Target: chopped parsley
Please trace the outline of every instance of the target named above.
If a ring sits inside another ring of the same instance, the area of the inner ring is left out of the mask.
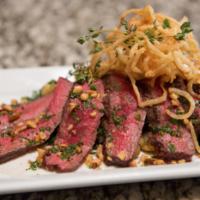
[[[171,28],[171,26],[169,21],[166,17],[163,21],[162,28],[163,26],[163,29]]]
[[[178,120],[178,119],[171,118],[170,121],[172,124],[177,125],[183,125],[183,124],[182,120]]]
[[[49,131],[51,131],[51,127],[40,127],[40,129],[38,129],[42,132]]]
[[[174,153],[176,150],[176,148],[174,144],[170,143],[168,145],[168,150],[170,153]]]
[[[70,94],[70,98],[75,99],[73,98],[77,98],[81,95],[78,93],[71,92]]]
[[[27,139],[28,141],[28,146],[34,146],[39,144],[39,142],[34,140]]]
[[[79,153],[77,151],[77,147],[81,146],[79,145],[81,144],[72,144],[68,146],[62,150],[61,155],[61,159],[64,160],[69,160],[70,158],[71,157],[77,153]]]
[[[80,121],[80,119],[77,114],[75,110],[74,109],[71,113],[71,116],[73,120],[77,123],[81,122]]]
[[[193,31],[192,27],[191,29],[191,24],[188,20],[187,22],[185,22],[181,25],[180,30],[181,28],[181,32],[180,32],[175,35],[175,39],[178,40],[184,40],[186,35],[187,34]]]
[[[112,111],[111,115],[113,123],[115,124],[115,126],[119,127],[123,122],[125,118],[125,116],[121,116],[117,115],[116,111],[114,111],[116,110]]]
[[[30,161],[30,165],[28,169],[28,170],[32,170],[35,171],[39,168],[37,167],[40,167],[40,163],[36,160],[37,161]]]
[[[56,81],[52,79],[53,80],[51,80],[46,84],[56,84],[57,82]]]
[[[92,84],[91,83],[90,88],[91,90],[95,90],[96,91],[97,90],[96,85]]]
[[[54,145],[55,146],[50,147],[52,148],[48,150],[52,153],[56,153],[59,152],[59,147]]]
[[[45,114],[43,115],[42,116],[43,121],[44,120],[48,120],[52,118],[52,115]]]
[[[106,131],[103,125],[99,125],[101,126],[97,129],[97,135],[98,135],[97,139],[97,143],[99,144],[103,144],[105,138],[106,132]]]
[[[89,108],[90,106],[90,101],[88,100],[86,101],[84,101],[83,104],[84,108]]]
[[[171,127],[168,126],[170,125],[163,125],[165,126],[157,127],[151,127],[152,132],[155,133],[167,133],[171,135],[172,136],[176,136],[177,134],[176,130],[175,132]]]

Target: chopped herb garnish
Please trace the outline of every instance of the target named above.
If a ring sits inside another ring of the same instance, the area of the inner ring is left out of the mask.
[[[183,125],[183,124],[182,120],[178,120],[178,119],[171,118],[170,121],[172,124],[177,125]]]
[[[39,166],[40,168],[40,163],[36,160],[37,161],[30,161],[30,167],[27,169],[30,170],[36,171],[38,168]]]
[[[187,34],[193,31],[193,29],[191,27],[191,23],[187,21],[188,22],[185,22],[181,25],[180,30],[181,28],[181,32],[180,32],[175,35],[175,39],[178,40],[184,40],[186,35]]]
[[[98,129],[97,130],[97,136],[98,134],[97,140],[97,144],[103,144],[105,137],[106,131],[103,125],[100,125]]]
[[[169,20],[166,18],[163,20],[163,25],[162,26],[164,29],[171,28]]]
[[[151,127],[152,132],[155,133],[167,133],[173,136],[176,136],[177,134],[177,132],[175,131],[167,125],[165,125],[161,127]]]
[[[57,82],[56,81],[52,79],[53,80],[51,80],[46,84],[56,84]]]
[[[70,97],[70,98],[75,99],[73,98],[77,98],[81,95],[78,93],[71,92]]]
[[[92,84],[91,83],[90,88],[91,90],[95,90],[96,91],[97,90],[96,85]]]
[[[40,127],[40,129],[38,129],[42,132],[49,131],[51,131],[51,127]]]
[[[113,123],[117,126],[117,127],[121,125],[125,118],[125,116],[121,116],[117,115],[118,114],[114,111],[116,110],[112,111],[111,115]]]
[[[74,109],[71,113],[71,115],[73,119],[76,123],[79,123],[80,121],[80,119],[77,114],[75,110]]]
[[[172,153],[174,153],[176,150],[176,148],[174,144],[170,143],[168,145],[168,151]]]
[[[48,150],[52,153],[56,153],[59,152],[59,147],[54,145],[55,146],[50,147],[52,148]]]
[[[34,146],[38,144],[39,144],[39,142],[34,140],[28,140],[28,146]]]
[[[69,160],[70,158],[71,157],[77,153],[78,153],[77,150],[77,148],[81,145],[79,144],[72,144],[68,146],[62,150],[61,155],[61,159],[64,160]]]
[[[101,60],[98,60],[95,66],[95,68],[99,68],[101,63]]]
[[[89,108],[90,106],[90,101],[88,100],[86,101],[84,101],[83,104],[84,108]]]
[[[43,115],[42,116],[43,121],[44,120],[48,120],[52,118],[52,115],[45,114]]]

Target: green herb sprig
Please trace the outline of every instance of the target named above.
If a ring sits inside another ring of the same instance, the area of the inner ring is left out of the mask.
[[[180,32],[175,35],[175,39],[178,40],[184,40],[187,34],[188,34],[194,30],[191,28],[191,24],[188,20],[187,22],[185,22],[181,25],[180,30],[181,28],[181,32]]]
[[[166,17],[163,21],[162,28],[163,26],[163,29],[171,28],[171,26],[169,21]]]
[[[37,161],[30,161],[30,165],[28,169],[29,170],[31,170],[36,171],[40,166],[40,165],[39,161],[35,160]]]
[[[102,31],[103,27],[101,26],[99,29],[91,28],[88,29],[88,34],[84,36],[82,36],[79,38],[78,38],[77,42],[82,45],[83,44],[88,41],[90,40],[94,40],[93,39],[98,37]]]

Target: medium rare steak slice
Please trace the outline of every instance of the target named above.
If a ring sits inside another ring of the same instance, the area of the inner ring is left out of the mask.
[[[0,136],[0,162],[4,162],[35,148],[37,146],[45,142],[60,122],[62,115],[64,106],[67,100],[73,84],[65,79],[61,78],[58,81],[52,97],[48,96],[51,98],[51,102],[50,102],[46,112],[44,114],[42,108],[39,109],[37,106],[37,103],[32,107],[30,105],[26,105],[28,108],[33,108],[33,116],[31,113],[30,116],[33,117],[31,120],[20,121],[12,125],[8,126],[8,128],[2,130]],[[24,119],[27,119],[29,115],[25,115]],[[42,113],[38,112],[41,111]]]
[[[19,123],[19,122],[35,118],[36,117],[47,110],[51,101],[53,97],[53,93],[52,93],[35,100],[31,102],[18,105],[13,108],[13,107],[9,105],[10,108],[11,109],[6,111],[6,110],[2,108],[2,111],[0,111],[0,131],[4,129],[8,128],[9,125],[15,125],[12,123]],[[0,133],[1,135],[1,131]]]
[[[157,133],[151,134],[149,139],[150,139],[151,144],[155,147],[157,154],[156,152],[156,157],[162,158],[163,159],[167,161],[185,159],[186,161],[190,161],[192,156],[195,152],[194,145],[191,136],[190,132],[184,127],[182,127],[174,126],[172,130],[172,127],[171,129],[169,124],[163,129],[167,129],[162,131],[162,130]],[[171,131],[171,130],[175,132],[171,132]]]
[[[102,103],[104,94],[104,88],[101,80],[96,80],[91,86],[86,83],[82,85],[75,85],[69,101],[66,107],[65,112],[54,143],[47,152],[43,160],[43,165],[50,170],[63,171],[73,171],[79,167],[83,163],[85,158],[92,148],[95,142],[96,138],[97,129],[100,123],[100,120],[103,115],[103,108],[104,108]]]
[[[165,112],[166,108],[172,107],[170,100],[168,99],[167,101],[159,105],[147,108],[147,122],[151,133],[148,134],[149,138],[149,142],[153,145],[156,151],[155,156],[163,159],[168,161],[173,160],[184,159],[188,161],[192,158],[191,157],[195,152],[193,141],[190,133],[186,126],[185,126],[181,120],[176,120],[169,117]],[[152,88],[144,83],[143,82],[143,87],[148,88],[145,91],[140,87],[141,92],[144,97],[148,96],[150,98],[154,98],[160,95],[160,90],[159,86]],[[176,81],[174,86],[184,87],[182,80]]]
[[[137,103],[135,98],[133,94],[133,90],[129,81],[122,76],[116,75],[109,75],[104,78],[104,82],[106,90],[107,95],[105,99],[106,111],[106,116],[108,118],[104,121],[104,125],[106,132],[106,140],[105,144],[106,162],[109,164],[124,166],[128,165],[129,161],[136,155],[139,145],[139,139],[140,139],[146,115],[145,111],[137,108]]]

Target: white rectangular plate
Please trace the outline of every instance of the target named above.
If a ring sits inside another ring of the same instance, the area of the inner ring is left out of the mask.
[[[68,188],[103,185],[146,181],[155,180],[161,180],[194,177],[198,177],[200,174],[200,159],[194,157],[191,163],[156,166],[152,166],[129,168],[118,168],[101,166],[101,169],[93,170],[83,166],[78,170],[74,172],[58,174],[53,172],[50,172],[40,169],[36,171],[27,170],[29,160],[35,160],[36,154],[34,153],[30,153],[16,159],[0,165],[0,194],[23,192],[33,191],[52,190]],[[68,74],[70,67],[47,67],[45,68],[13,69],[5,70],[0,70],[0,101],[8,102],[13,98],[19,98],[23,96],[31,95],[32,91],[40,88],[43,84],[52,79],[56,79],[60,76],[70,78]]]

